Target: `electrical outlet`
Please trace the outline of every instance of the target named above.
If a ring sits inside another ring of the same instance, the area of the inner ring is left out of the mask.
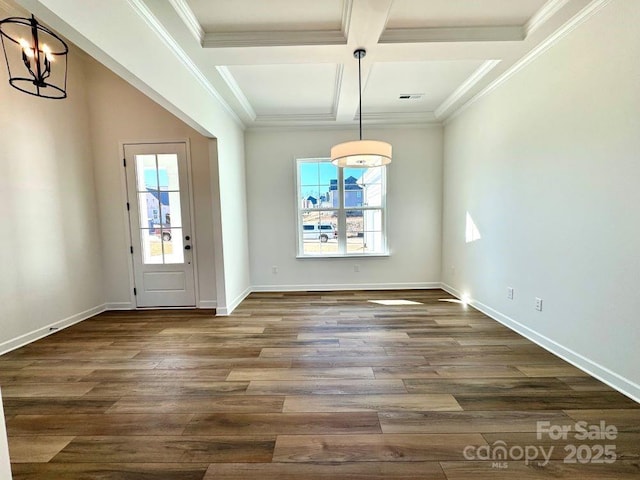
[[[272,266],[272,272],[273,274],[277,274],[278,272],[278,266]]]
[[[514,296],[514,289],[511,287],[507,287],[507,298],[511,300],[513,300]]]
[[[360,265],[356,265],[358,264],[354,265],[353,270],[355,272],[360,272]]]
[[[537,311],[542,311],[542,304],[543,300],[541,298],[537,298],[536,296],[535,303],[535,307]]]

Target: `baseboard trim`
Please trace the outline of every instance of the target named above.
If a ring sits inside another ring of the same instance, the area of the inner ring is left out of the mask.
[[[66,328],[103,312],[107,310],[106,304],[102,304],[84,311],[47,325],[0,344],[0,355],[7,353],[28,344],[57,332]]]
[[[135,305],[130,302],[114,302],[112,303],[106,303],[106,310],[110,311],[119,310],[133,310],[136,308]]]
[[[437,289],[441,288],[440,282],[417,282],[413,283],[386,283],[382,284],[378,283],[364,284],[318,284],[296,285],[257,285],[252,287],[252,292],[284,292],[307,291],[333,291],[356,290],[402,290]]]
[[[224,307],[216,307],[216,316],[227,316],[231,314],[237,307],[253,290],[251,286],[249,286],[239,295],[226,306]]]
[[[201,309],[216,309],[217,307],[217,301],[215,300],[200,300],[198,304],[198,308]]]
[[[506,315],[474,299],[469,299],[467,303],[483,313],[557,356],[606,384],[640,404],[640,385],[628,379],[582,355],[541,334]],[[463,298],[461,293],[446,283],[442,283],[441,288],[457,298]]]

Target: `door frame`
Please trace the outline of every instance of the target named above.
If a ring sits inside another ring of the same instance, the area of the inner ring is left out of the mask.
[[[197,227],[195,221],[195,208],[192,173],[190,141],[188,137],[177,139],[170,139],[142,140],[138,139],[134,140],[119,141],[119,155],[122,213],[125,226],[125,237],[128,260],[130,307],[125,309],[139,310],[156,309],[179,309],[200,308],[200,295],[197,254],[198,249],[197,242]],[[126,171],[124,167],[125,151],[125,145],[143,145],[164,144],[181,143],[185,145],[186,155],[187,179],[188,188],[189,214],[191,225],[191,239],[195,296],[195,307],[138,307],[134,293],[135,283],[135,278],[133,256],[129,251],[129,247],[133,245],[130,219],[127,207],[128,197]]]

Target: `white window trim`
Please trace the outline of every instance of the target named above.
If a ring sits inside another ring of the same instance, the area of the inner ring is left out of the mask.
[[[387,207],[386,203],[387,189],[387,167],[374,167],[384,169],[381,178],[383,192],[381,201],[381,205],[372,207],[351,207],[347,210],[377,210],[381,211],[382,239],[383,247],[381,252],[364,253],[360,252],[347,253],[346,228],[347,224],[344,203],[345,199],[344,178],[344,168],[338,168],[338,193],[340,200],[338,208],[321,208],[307,209],[301,208],[300,202],[302,197],[300,179],[301,175],[300,168],[301,164],[306,163],[330,162],[329,158],[299,158],[295,160],[295,197],[296,230],[295,228],[297,251],[296,258],[301,259],[351,258],[358,257],[390,257],[387,230]],[[303,245],[302,222],[302,211],[311,211],[318,212],[323,211],[338,212],[338,253],[324,254],[304,254]]]

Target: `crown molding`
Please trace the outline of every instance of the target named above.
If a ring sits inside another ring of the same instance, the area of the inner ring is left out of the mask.
[[[538,45],[495,80],[485,88],[442,120],[445,126],[476,102],[496,89],[562,39],[608,4],[612,0],[594,0],[568,21],[553,34]]]
[[[193,11],[185,0],[169,0],[169,2],[178,14],[190,32],[201,46],[205,33]]]
[[[335,122],[336,120],[335,114],[331,113],[319,114],[276,114],[258,115],[255,120],[255,123],[260,124],[280,124],[284,125],[292,123],[297,123],[295,124],[303,123],[308,125],[318,123]]]
[[[142,0],[127,0],[133,9],[147,24],[165,44],[204,88],[221,104],[224,109],[230,116],[242,129],[246,127],[239,117],[226,101],[211,84],[204,74],[199,69],[186,53],[172,37]]]
[[[458,102],[487,74],[497,65],[502,61],[500,60],[487,60],[469,77],[446,99],[443,102],[434,112],[436,118],[441,118],[445,116],[447,111],[449,110]]]
[[[384,30],[379,40],[379,44],[410,43],[458,42],[499,41],[522,41],[525,37],[524,27],[520,26],[480,26],[478,27],[443,27],[421,28],[402,28],[388,29]]]
[[[441,123],[432,110],[425,112],[407,112],[373,113],[363,113],[362,116],[363,123],[380,125],[378,124],[426,124]],[[357,114],[354,118],[354,122],[358,121],[359,118]]]
[[[568,0],[548,0],[529,20],[524,26],[525,35],[528,36],[538,29],[558,12],[563,7],[570,1]]]
[[[205,33],[202,45],[205,48],[239,48],[262,47],[287,46],[347,45],[347,40],[343,32],[339,30],[309,30],[307,31],[259,31],[227,32]]]
[[[227,66],[215,66],[216,69],[231,91],[236,99],[252,122],[256,120],[256,114],[252,106],[230,71]]]
[[[337,114],[340,94],[341,90],[343,76],[344,70],[344,64],[337,64],[336,68],[336,72],[334,90],[334,98],[332,106],[332,112],[335,118],[337,118]]]
[[[349,28],[351,21],[351,17],[353,6],[353,0],[344,0],[341,24],[341,29],[343,33],[345,38],[348,38]]]

